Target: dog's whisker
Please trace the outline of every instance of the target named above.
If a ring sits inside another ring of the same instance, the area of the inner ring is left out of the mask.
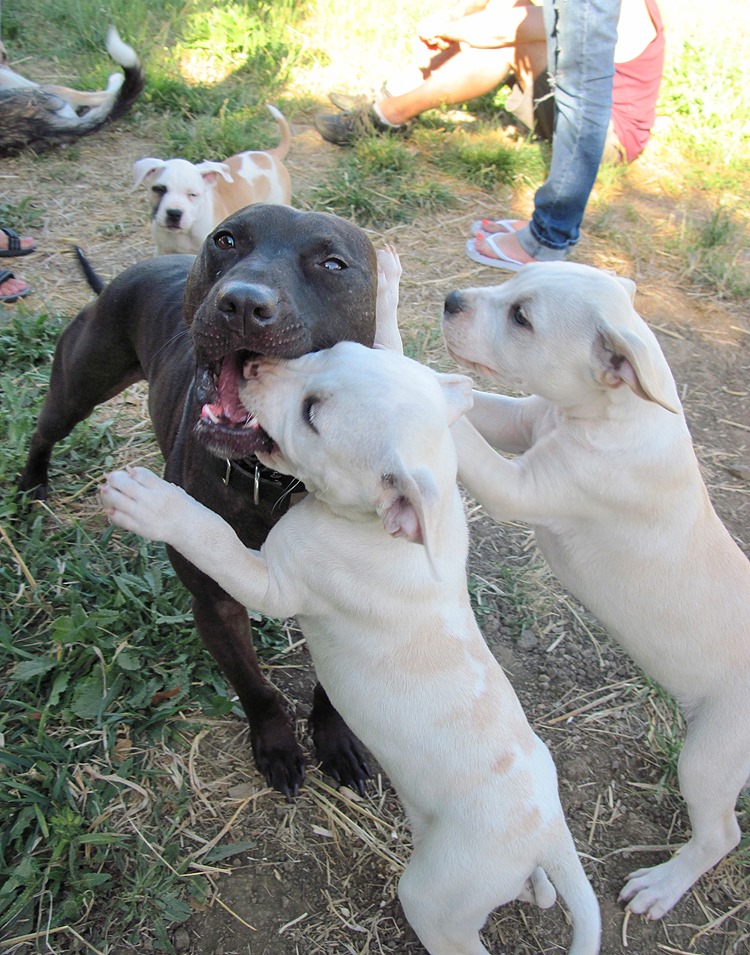
[[[273,510],[275,510],[288,498],[295,492],[297,488],[304,486],[299,479],[295,479],[284,491],[273,505]]]

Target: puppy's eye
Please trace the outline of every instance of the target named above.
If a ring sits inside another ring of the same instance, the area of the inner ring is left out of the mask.
[[[517,326],[531,329],[532,326],[526,315],[524,308],[521,304],[516,303],[511,307],[510,314],[510,318]]]
[[[228,232],[219,232],[214,237],[214,243],[216,247],[223,251],[226,251],[234,249],[236,244],[233,236]]]
[[[322,264],[323,268],[330,271],[340,271],[348,268],[347,264],[344,261],[337,257],[331,256],[323,261]]]
[[[167,187],[164,185],[155,185],[151,188],[153,192],[159,195],[164,195],[167,191]]]
[[[308,427],[318,435],[318,430],[315,424],[315,413],[319,400],[317,396],[311,395],[305,398],[303,402],[302,411],[303,420]]]

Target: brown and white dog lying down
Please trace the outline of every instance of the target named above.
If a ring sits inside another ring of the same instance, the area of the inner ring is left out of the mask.
[[[145,183],[150,189],[152,234],[159,254],[182,253],[197,254],[205,237],[229,215],[248,205],[261,202],[287,205],[291,204],[291,183],[289,174],[283,163],[291,145],[291,131],[285,118],[276,107],[266,105],[280,127],[280,140],[277,146],[267,151],[248,150],[232,156],[221,162],[206,161],[196,164],[177,158],[167,160],[143,158],[135,162],[133,168],[135,187]]]
[[[679,761],[679,779],[692,827],[692,837],[667,862],[632,873],[620,896],[631,911],[660,919],[698,879],[739,843],[740,833],[734,804],[750,773],[750,563],[719,519],[710,502],[669,366],[654,335],[633,307],[635,284],[590,267],[568,263],[529,264],[504,285],[453,292],[446,298],[443,327],[448,352],[461,366],[477,371],[502,387],[530,395],[522,398],[475,392],[473,409],[452,428],[459,453],[459,480],[496,520],[528,521],[550,566],[566,588],[587,606],[641,668],[670,692],[684,711],[688,730]],[[493,448],[516,455],[510,460]]]
[[[399,354],[347,342],[291,361],[247,358],[239,395],[249,414],[248,425],[264,435],[266,448],[257,455],[268,466],[300,478],[310,493],[281,518],[259,551],[247,549],[224,519],[143,467],[113,473],[102,490],[103,504],[113,522],[178,549],[243,604],[274,617],[296,616],[307,640],[317,674],[335,706],[378,759],[399,794],[413,832],[414,849],[397,891],[406,916],[430,955],[489,955],[478,934],[492,909],[517,898],[550,907],[558,890],[572,913],[572,955],[595,955],[599,950],[600,912],[560,806],[555,768],[545,744],[533,733],[508,679],[484,642],[471,608],[466,579],[468,528],[456,480],[456,454],[449,426],[471,403],[471,380],[459,375],[441,375]]]
[[[37,151],[72,142],[97,131],[107,124],[120,118],[129,110],[144,88],[145,77],[137,55],[131,47],[123,42],[115,28],[110,26],[107,38],[107,49],[110,55],[123,69],[123,73],[112,73],[105,90],[87,92],[57,85],[40,85],[24,77],[9,67],[4,46],[0,43],[0,156],[13,155],[27,148]]]

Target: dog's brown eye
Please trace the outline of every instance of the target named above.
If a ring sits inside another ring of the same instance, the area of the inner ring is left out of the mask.
[[[214,243],[216,247],[223,251],[227,251],[235,248],[235,241],[230,232],[220,232],[214,236]]]
[[[512,321],[520,327],[532,328],[531,324],[527,317],[522,305],[518,304],[514,304],[511,308],[510,315]]]
[[[339,271],[347,268],[348,267],[344,261],[336,257],[330,257],[324,260],[322,264],[325,269],[333,271]]]

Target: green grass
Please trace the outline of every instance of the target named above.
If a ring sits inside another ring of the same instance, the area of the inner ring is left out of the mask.
[[[0,934],[4,938],[31,931],[43,919],[49,930],[86,920],[95,905],[97,926],[90,938],[102,941],[114,934],[137,944],[145,925],[164,951],[170,951],[168,927],[190,915],[189,898],[203,899],[208,883],[189,869],[189,857],[169,835],[182,821],[189,797],[184,783],[176,787],[169,769],[155,765],[149,749],[154,744],[183,751],[198,727],[183,715],[186,709],[207,719],[236,712],[225,683],[194,631],[188,593],[179,583],[162,547],[117,532],[91,511],[102,470],[121,463],[120,408],[104,407],[58,446],[52,469],[53,492],[48,506],[26,506],[7,493],[0,504],[0,594],[0,669],[3,692],[0,707]],[[5,412],[0,423],[0,482],[12,490],[48,378],[51,350],[64,322],[57,316],[42,315],[0,326],[0,398]],[[147,794],[148,806],[139,813],[135,829],[122,812],[134,784]],[[158,467],[148,430],[127,440],[130,459],[146,456]],[[260,625],[258,647],[279,650],[279,628],[269,620]],[[144,838],[162,850],[144,852]],[[132,750],[122,751],[122,738],[132,743]]]
[[[108,529],[95,504],[95,488],[104,470],[140,456],[159,468],[148,427],[132,433],[129,414],[115,404],[99,410],[58,447],[52,469],[53,490],[49,505],[22,509],[7,491],[0,503],[0,937],[40,931],[70,926],[104,950],[120,939],[170,952],[169,930],[206,896],[207,885],[174,835],[187,813],[188,792],[153,755],[160,745],[184,752],[199,720],[235,711],[225,684],[195,635],[186,594],[160,547]],[[112,21],[140,54],[147,72],[147,89],[125,124],[158,116],[168,149],[195,161],[275,142],[278,133],[263,104],[281,104],[288,116],[308,120],[330,89],[368,90],[382,82],[385,58],[407,62],[414,22],[433,7],[425,1],[410,5],[383,0],[376,13],[362,0],[343,6],[324,0],[309,3],[191,0],[75,0],[30,0],[3,6],[3,38],[15,60],[40,56],[77,86],[100,86],[113,67],[104,51],[105,26]],[[672,32],[659,112],[672,121],[658,135],[669,156],[658,184],[674,201],[669,250],[687,284],[738,301],[747,297],[747,196],[750,192],[750,82],[746,30],[704,35],[688,10],[674,19],[682,33]],[[315,205],[382,229],[451,204],[462,189],[527,188],[543,182],[548,151],[523,136],[507,136],[502,96],[491,95],[458,111],[465,124],[437,109],[419,119],[409,139],[375,137],[337,155],[338,166],[312,196]],[[0,480],[6,490],[14,486],[48,379],[50,355],[65,318],[19,310],[20,317],[0,326]],[[471,592],[478,613],[491,612],[500,597],[516,607],[518,631],[534,617],[514,574],[500,569],[493,584],[474,577]],[[30,195],[19,203],[0,202],[0,220],[21,231],[38,227],[44,216]],[[679,743],[668,733],[653,743],[672,784]],[[431,358],[439,331],[431,329],[406,342],[416,358]],[[628,182],[628,171],[601,172],[599,187],[617,198]],[[589,213],[600,235],[617,231],[605,202],[598,202]],[[148,793],[136,827],[126,824],[132,785]],[[258,647],[279,650],[279,631],[275,623],[259,622]],[[64,155],[75,165],[79,152],[73,146]],[[44,174],[44,155],[33,166]]]

